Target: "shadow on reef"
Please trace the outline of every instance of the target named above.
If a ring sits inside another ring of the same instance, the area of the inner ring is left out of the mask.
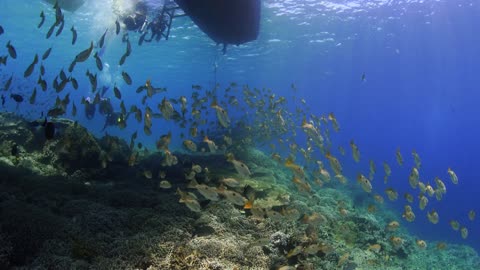
[[[215,153],[160,152],[132,151],[125,141],[109,135],[96,139],[84,128],[68,120],[57,119],[58,133],[54,140],[45,141],[41,129],[12,114],[0,114],[0,269],[262,269],[286,270],[301,269],[419,269],[448,269],[445,265],[459,264],[458,257],[467,258],[461,264],[464,269],[474,269],[480,265],[477,254],[468,247],[451,245],[440,252],[434,246],[421,250],[416,247],[414,238],[402,228],[394,232],[385,229],[393,215],[373,215],[356,206],[353,199],[364,204],[372,203],[372,198],[357,198],[355,190],[345,191],[330,184],[311,192],[297,192],[291,182],[292,172],[257,149],[247,147],[231,149],[235,156],[249,165],[252,175],[241,179],[223,152]],[[245,209],[228,198],[235,189],[223,190],[226,177],[240,179],[241,185],[235,190],[255,190],[255,207]],[[198,208],[187,208],[186,203],[179,203],[182,194],[198,203]],[[401,245],[395,247],[390,240],[393,236],[404,239]],[[193,179],[199,183],[193,187],[188,175],[198,170]],[[168,179],[169,186],[161,185]],[[214,190],[215,194],[205,194]]]

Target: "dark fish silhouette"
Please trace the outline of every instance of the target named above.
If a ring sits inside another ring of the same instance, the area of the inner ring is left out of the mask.
[[[67,80],[67,77],[64,71],[62,70],[64,69],[62,69],[59,74],[60,79],[63,81],[63,80]]]
[[[36,53],[33,61],[27,68],[24,73],[24,77],[26,78],[30,76],[33,73],[35,65],[38,63],[38,56]]]
[[[114,86],[114,94],[117,99],[121,100],[122,96],[121,97],[121,93],[117,86]]]
[[[2,102],[2,106],[4,106],[6,101],[6,97],[2,94],[1,96]]]
[[[77,113],[77,109],[75,104],[73,101],[72,108],[72,113],[71,111],[72,116],[74,116],[75,117]]]
[[[33,105],[35,103],[37,91],[36,87],[35,87],[29,100],[29,103]]]
[[[46,50],[42,56],[42,60],[46,60],[49,56],[51,52],[52,48],[51,46],[50,48]]]
[[[41,11],[40,16],[41,20],[39,24],[38,23],[38,28],[41,28],[43,25],[45,21],[45,15],[43,11]]]
[[[7,63],[8,56],[5,55],[5,56],[0,57],[0,64],[6,65]]]
[[[122,71],[122,76],[125,82],[126,83],[128,84],[126,85],[130,85],[132,84],[132,80],[128,73],[124,71]]]
[[[78,88],[78,83],[76,79],[72,77],[70,77],[70,81],[72,85],[72,86],[76,91]]]
[[[70,73],[73,72],[74,68],[75,68],[76,62],[77,61],[73,60],[68,69],[68,70]]]
[[[9,54],[11,58],[16,59],[17,57],[16,49],[15,49],[12,44],[11,46],[11,41],[8,41],[7,45],[6,46],[8,50]]]
[[[58,1],[57,1],[54,6],[55,10],[55,16],[56,20],[55,25],[57,25],[57,26],[64,20],[64,16],[60,7],[58,3]]]
[[[56,25],[54,24],[52,24],[52,25],[49,29],[47,33],[46,38],[49,39],[53,33],[54,30]]]
[[[56,36],[58,36],[62,33],[65,23],[64,18],[63,20],[63,16],[61,22],[61,23],[59,28],[56,33]]]
[[[20,103],[24,101],[24,99],[21,95],[17,94],[12,94],[9,96],[13,99],[14,99],[15,102]]]
[[[106,30],[102,36],[101,37],[99,41],[99,43],[98,43],[100,48],[103,48],[105,39],[105,36],[108,30],[107,28]]]
[[[0,34],[1,36],[4,32],[4,30],[2,26],[0,24]],[[118,21],[117,20],[117,22],[118,22]],[[117,32],[117,34],[118,34],[118,33]]]
[[[40,75],[39,78],[37,82],[38,86],[39,84],[40,86],[44,92],[45,91],[47,90],[47,82],[43,79],[42,78]]]
[[[94,55],[95,61],[96,59],[96,64],[97,68],[101,71],[103,70],[103,64],[99,56],[98,57],[98,53],[97,51]]]
[[[7,81],[4,86],[4,90],[7,91],[8,91],[11,85],[13,79],[13,75],[11,75],[11,76]]]
[[[89,48],[88,48],[76,55],[75,60],[77,62],[82,62],[86,61],[89,57],[93,49],[93,43],[92,41]]]
[[[77,39],[77,32],[74,27],[73,25],[70,30],[72,31],[72,45],[74,45]]]
[[[122,56],[120,60],[119,63],[120,66],[124,64],[125,60],[126,60],[127,54],[125,54],[123,55]]]
[[[40,72],[41,76],[44,76],[45,74],[45,68],[42,63],[40,67]]]

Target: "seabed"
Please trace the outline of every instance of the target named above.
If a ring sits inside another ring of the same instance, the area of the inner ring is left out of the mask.
[[[194,163],[209,170],[197,175],[200,182],[216,185],[221,176],[237,177],[236,171],[222,154],[191,154],[184,152],[173,152],[179,161],[175,166],[160,166],[165,155],[160,152],[142,153],[131,167],[128,162],[131,151],[126,141],[112,136],[96,138],[83,127],[72,121],[57,119],[59,134],[54,140],[44,141],[39,128],[31,128],[28,121],[11,113],[0,113],[0,269],[283,269],[480,269],[480,261],[476,252],[469,246],[428,242],[427,248],[421,249],[415,244],[416,237],[401,227],[395,231],[387,230],[387,223],[398,218],[397,214],[385,208],[371,214],[365,207],[373,200],[365,196],[364,191],[325,186],[306,194],[294,191],[290,171],[256,148],[237,149],[235,154],[248,164],[255,180],[245,179],[243,183],[253,187],[257,195],[256,205],[269,210],[260,215],[226,200],[210,201],[197,194],[201,209],[200,213],[192,211],[180,202],[176,189],[193,192],[184,176]],[[158,174],[162,169],[173,187],[166,189],[160,188]],[[105,151],[110,154],[108,165],[102,165],[99,159]],[[405,241],[400,245],[394,245],[390,237],[400,237]],[[13,157],[11,150],[15,143],[19,152]],[[144,170],[150,170],[153,177],[146,177]]]

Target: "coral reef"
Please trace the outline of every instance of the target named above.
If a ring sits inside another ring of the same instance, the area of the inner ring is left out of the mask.
[[[397,216],[386,210],[374,215],[355,203],[355,196],[339,189],[329,186],[307,193],[292,192],[291,173],[257,149],[247,148],[233,154],[252,167],[253,177],[239,180],[243,185],[248,185],[256,191],[255,209],[246,209],[227,200],[225,195],[220,195],[218,200],[198,199],[201,212],[194,212],[179,202],[179,195],[174,191],[178,188],[196,194],[185,177],[195,163],[203,168],[196,178],[201,184],[218,185],[221,177],[238,177],[233,166],[227,162],[223,154],[190,154],[174,152],[180,162],[169,167],[160,165],[165,156],[162,152],[142,156],[129,168],[127,161],[132,151],[122,139],[109,136],[96,139],[83,128],[67,121],[63,123],[58,137],[51,141],[37,140],[38,132],[29,128],[27,122],[11,115],[0,114],[5,123],[15,123],[15,127],[0,126],[4,130],[0,158],[0,269],[254,269],[476,269],[480,267],[480,259],[474,250],[466,246],[449,244],[440,250],[432,241],[425,250],[415,245],[415,239],[404,227],[394,232],[386,230],[386,224]],[[144,170],[148,170],[155,176],[163,170],[174,188],[160,190],[157,177],[145,178]],[[18,143],[20,151],[15,157],[5,149]],[[107,166],[102,170],[101,159],[107,153]],[[366,206],[373,198],[356,198]],[[392,236],[402,240],[397,243],[392,242]],[[18,133],[23,137],[28,140],[19,140]]]

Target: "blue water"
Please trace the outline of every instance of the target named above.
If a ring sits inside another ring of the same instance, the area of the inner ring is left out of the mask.
[[[399,191],[399,200],[391,205],[401,213],[404,205],[403,193],[407,191],[416,196],[418,190],[412,191],[408,184],[408,176],[413,163],[411,152],[415,148],[422,160],[420,180],[434,184],[434,176],[439,176],[447,185],[447,193],[439,203],[432,197],[426,210],[436,209],[441,217],[438,225],[432,225],[418,208],[416,199],[414,210],[418,218],[408,227],[421,238],[469,244],[479,250],[479,220],[469,221],[466,215],[471,208],[480,213],[478,192],[480,139],[479,103],[480,37],[478,33],[480,3],[472,0],[439,1],[271,1],[262,2],[262,22],[259,40],[237,47],[230,47],[226,55],[187,18],[175,20],[170,40],[139,46],[133,41],[133,53],[121,68],[117,64],[126,47],[119,37],[108,33],[102,61],[110,66],[99,75],[99,85],[119,85],[127,105],[140,104],[141,96],[135,94],[135,88],[150,78],[154,86],[169,88],[167,94],[176,97],[183,95],[190,96],[192,83],[211,88],[217,83],[225,86],[232,82],[253,87],[269,87],[279,96],[292,97],[291,83],[296,84],[298,98],[304,98],[312,113],[321,115],[334,111],[342,130],[331,138],[335,145],[342,145],[348,152],[342,159],[352,178],[359,172],[368,173],[368,160],[373,159],[378,167],[373,188],[382,195],[384,190],[382,161],[389,162],[393,172],[389,184]],[[53,8],[42,1],[4,0],[0,4],[0,23],[6,31],[0,38],[0,45],[11,39],[19,55],[17,60],[8,59],[8,68],[0,67],[2,84],[12,73],[16,75],[11,88],[28,98],[38,77],[38,68],[29,79],[23,79],[23,72],[37,52],[40,56],[49,47],[54,47],[51,56],[45,62],[47,81],[51,81],[62,67],[66,69],[77,53],[87,48],[91,40],[97,41],[106,28],[113,28],[115,18],[111,9],[111,1],[89,1],[74,14],[66,12],[64,34],[46,40],[45,35],[54,19]],[[84,74],[86,69],[96,70],[94,60],[78,64],[73,74],[81,86],[77,92],[68,86],[61,96],[69,92],[79,111],[76,119],[98,136],[102,135],[103,119],[86,120],[82,112],[81,97],[89,95],[89,83]],[[39,90],[35,106],[24,102],[18,109],[10,100],[3,110],[14,111],[33,119],[53,106],[57,94],[50,88],[45,94]],[[139,140],[152,147],[157,137],[177,127],[166,121],[153,127],[154,136],[148,137],[139,131]],[[127,138],[141,127],[132,119],[126,129],[109,128],[107,133]],[[469,229],[469,237],[465,241],[447,223],[454,218]],[[348,143],[352,138],[359,147],[362,157],[360,164],[353,164]],[[456,186],[451,183],[447,174],[448,166],[456,172],[460,182]],[[124,85],[120,73],[126,70],[134,80],[133,86]],[[395,163],[395,152],[399,147],[406,162],[401,168]],[[72,47],[70,28],[73,24],[79,33],[77,43]],[[37,29],[41,9],[45,11],[47,17],[44,27]],[[163,96],[158,94],[148,105],[155,109]],[[7,53],[6,47],[1,45],[0,56]],[[181,140],[174,137],[173,145],[180,146]],[[113,91],[106,94],[113,98]],[[114,102],[118,111],[119,102]]]

